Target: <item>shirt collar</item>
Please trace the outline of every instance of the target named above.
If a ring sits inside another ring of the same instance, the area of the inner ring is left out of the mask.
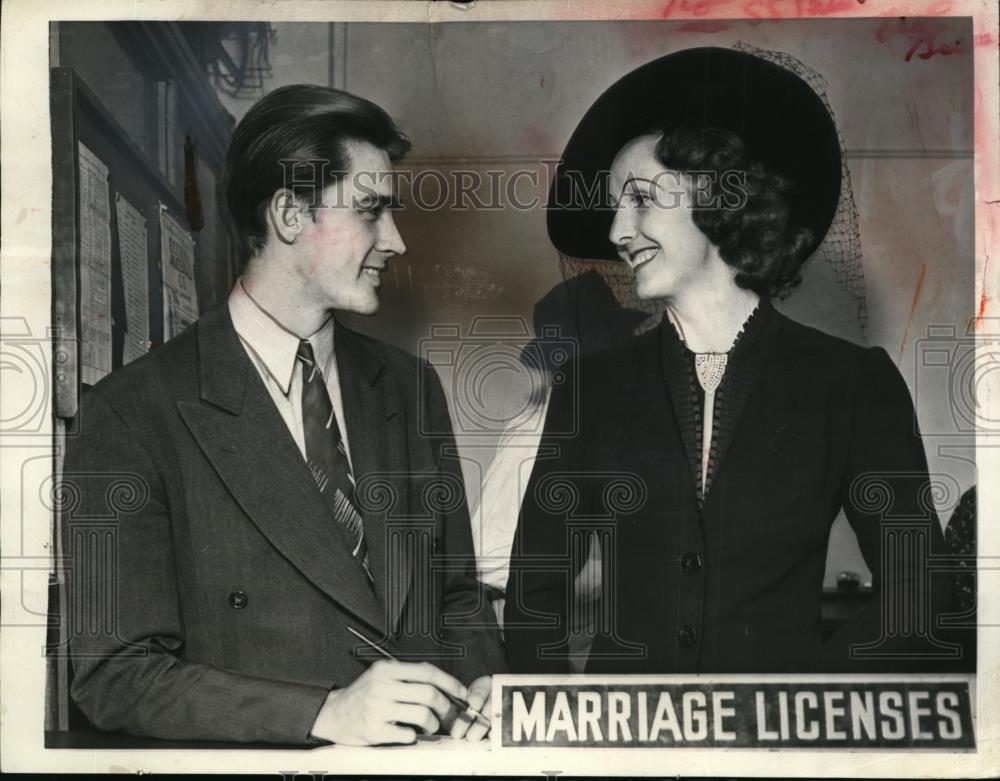
[[[252,300],[238,280],[228,297],[228,304],[235,331],[251,349],[287,397],[294,374],[299,338],[279,325]],[[334,353],[334,319],[331,315],[318,331],[308,337],[319,365],[325,377]]]

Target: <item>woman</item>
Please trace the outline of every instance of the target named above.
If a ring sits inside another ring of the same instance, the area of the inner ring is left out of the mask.
[[[596,531],[602,539],[603,615],[586,672],[687,673],[903,669],[923,658],[948,658],[955,650],[932,637],[926,556],[942,539],[929,494],[926,461],[907,386],[884,350],[862,348],[792,321],[774,310],[769,299],[786,295],[799,283],[801,268],[830,227],[840,190],[839,142],[832,117],[812,89],[790,71],[741,51],[699,48],[670,55],[629,74],[603,94],[573,134],[550,197],[549,234],[559,251],[575,257],[619,258],[631,267],[639,299],[665,299],[668,308],[660,327],[609,351],[582,358],[552,395],[545,429],[577,436],[542,438],[558,455],[535,463],[516,534],[504,616],[509,662],[514,672],[568,672],[569,587],[586,554],[580,541]],[[843,507],[873,574],[876,593],[868,609],[824,643],[820,634],[821,595],[830,526]],[[596,209],[592,196],[606,186],[613,209]]]

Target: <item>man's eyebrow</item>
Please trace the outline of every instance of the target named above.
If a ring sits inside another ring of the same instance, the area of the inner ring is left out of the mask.
[[[355,205],[360,208],[373,209],[391,209],[398,208],[400,203],[397,195],[390,195],[366,193],[366,194],[359,196],[355,199]]]

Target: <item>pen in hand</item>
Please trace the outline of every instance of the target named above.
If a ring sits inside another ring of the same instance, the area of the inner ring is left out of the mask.
[[[486,727],[491,728],[491,720],[482,713],[471,706],[467,701],[444,690],[439,690],[447,699],[460,708],[468,715],[475,720],[480,720]],[[396,657],[375,643],[360,632],[349,626],[346,630],[367,645],[375,650],[387,659],[393,661],[399,661]]]

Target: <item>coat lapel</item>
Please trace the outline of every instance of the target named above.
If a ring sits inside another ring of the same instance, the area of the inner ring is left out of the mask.
[[[738,433],[747,402],[756,386],[768,355],[780,329],[780,318],[768,300],[762,299],[755,312],[748,321],[731,350],[724,377],[717,391],[714,416],[714,440],[710,457],[709,477],[705,497],[706,502],[711,493],[712,485],[717,482],[726,458]]]
[[[404,516],[409,505],[407,472],[408,464],[404,416],[396,378],[363,338],[338,322],[335,331],[335,348],[352,469],[357,487],[356,504],[362,516],[376,593],[386,614],[388,631],[394,632],[410,586],[412,562],[404,549],[387,539],[393,527],[392,516]],[[391,496],[395,501],[386,509],[383,499]]]
[[[265,537],[298,570],[337,603],[376,630],[383,631],[382,611],[360,567],[350,554],[322,496],[316,488],[296,444],[234,331],[226,304],[202,317],[198,324],[201,403],[178,401],[178,410],[195,439],[233,497]]]
[[[700,492],[703,400],[688,352],[665,312],[661,326],[661,366],[690,470],[691,482],[702,506],[706,502],[735,438],[747,401],[755,387],[767,356],[780,328],[780,317],[767,299],[762,299],[755,314],[751,317],[731,350],[724,377],[716,393],[713,428],[708,474],[704,491]]]
[[[698,390],[687,352],[665,312],[660,327],[660,363],[663,380],[666,385],[689,469],[690,482],[700,504],[701,498],[699,490],[701,465],[700,454],[700,406],[698,402]]]

